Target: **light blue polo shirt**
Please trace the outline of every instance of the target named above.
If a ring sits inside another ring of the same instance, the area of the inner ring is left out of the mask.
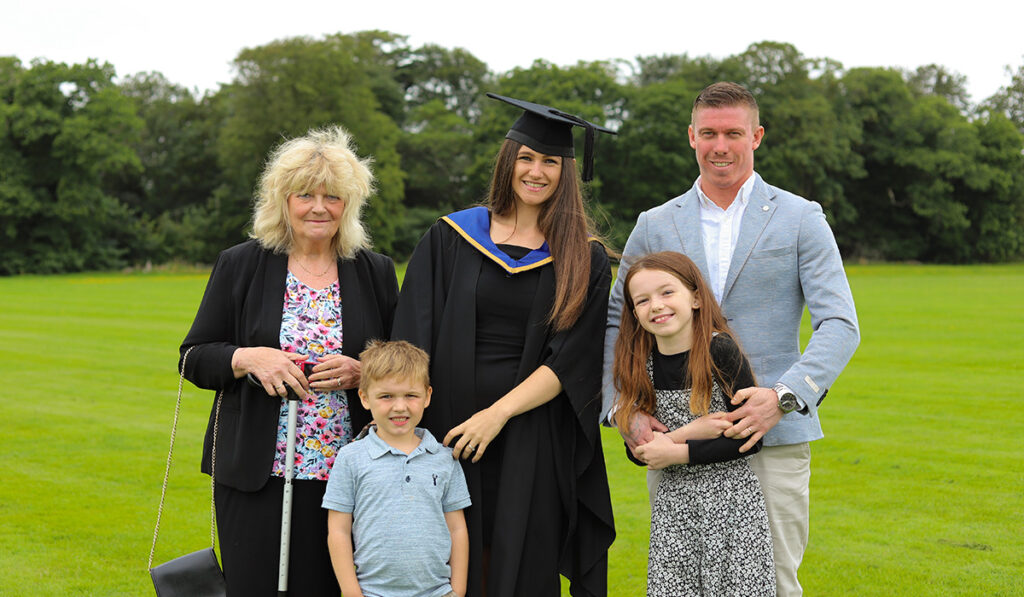
[[[409,455],[381,440],[372,427],[365,438],[350,443],[339,450],[331,472],[322,504],[327,509],[353,514],[354,563],[360,587],[366,597],[440,597],[451,592],[449,559],[451,551],[451,538],[443,513],[466,508],[472,503],[461,466],[452,456],[452,450],[441,445],[426,429],[416,428],[414,433],[421,438],[420,445]]]

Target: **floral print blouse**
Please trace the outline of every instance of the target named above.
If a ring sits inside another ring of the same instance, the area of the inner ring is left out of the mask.
[[[331,286],[318,290],[306,286],[289,271],[287,275],[280,339],[282,350],[309,355],[312,360],[318,361],[326,355],[340,354],[342,349],[342,311],[339,282],[335,281]],[[352,431],[347,396],[343,390],[322,392],[313,390],[314,399],[304,399],[299,402],[295,449],[295,465],[293,478],[327,480],[338,450],[352,439]],[[275,459],[272,471],[273,476],[284,476],[288,403],[287,399],[281,399]]]

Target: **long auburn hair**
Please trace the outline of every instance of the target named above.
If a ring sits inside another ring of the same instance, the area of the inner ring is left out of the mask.
[[[538,226],[548,244],[553,260],[555,279],[555,295],[549,318],[556,331],[562,331],[572,327],[583,311],[588,287],[591,256],[589,242],[593,227],[586,214],[581,189],[582,184],[573,159],[563,157],[559,182],[552,195],[541,207]],[[513,180],[516,161],[522,144],[506,138],[497,156],[486,204],[492,213],[502,216],[513,215],[516,208],[516,195],[513,189]]]
[[[623,285],[623,304],[619,331],[614,354],[613,381],[616,392],[615,420],[624,433],[629,433],[627,426],[633,415],[641,411],[654,414],[656,406],[655,390],[646,366],[655,346],[655,337],[641,326],[635,314],[633,301],[629,291],[630,282],[637,273],[646,270],[663,271],[679,279],[696,297],[699,305],[693,312],[693,342],[690,351],[686,376],[691,389],[690,410],[695,416],[709,413],[714,378],[723,379],[723,375],[712,359],[710,347],[714,333],[732,335],[719,306],[698,268],[690,258],[678,252],[660,252],[643,256],[630,266]],[[730,383],[724,383],[721,389],[731,398]]]

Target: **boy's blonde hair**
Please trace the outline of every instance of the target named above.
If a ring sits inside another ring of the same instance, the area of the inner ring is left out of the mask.
[[[422,383],[424,387],[429,387],[429,356],[425,351],[406,341],[387,341],[373,340],[360,355],[361,371],[360,390],[365,393],[371,384],[386,379],[399,379]]]

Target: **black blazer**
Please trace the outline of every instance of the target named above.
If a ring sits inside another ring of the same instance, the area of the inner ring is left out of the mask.
[[[278,348],[287,273],[287,255],[273,253],[252,240],[223,251],[214,266],[194,322],[180,348],[181,357],[194,346],[187,360],[183,376],[198,387],[223,392],[217,435],[216,481],[243,491],[259,491],[269,478],[275,454],[280,401],[243,378],[235,379],[231,365],[232,354],[239,347],[264,346]],[[352,258],[338,261],[344,332],[342,354],[356,359],[370,339],[389,339],[392,319],[398,296],[398,286],[393,262],[389,257],[362,249]],[[372,418],[359,401],[357,390],[347,391],[353,428],[357,432]],[[201,470],[210,474],[213,435],[216,407],[214,401],[205,438]]]

